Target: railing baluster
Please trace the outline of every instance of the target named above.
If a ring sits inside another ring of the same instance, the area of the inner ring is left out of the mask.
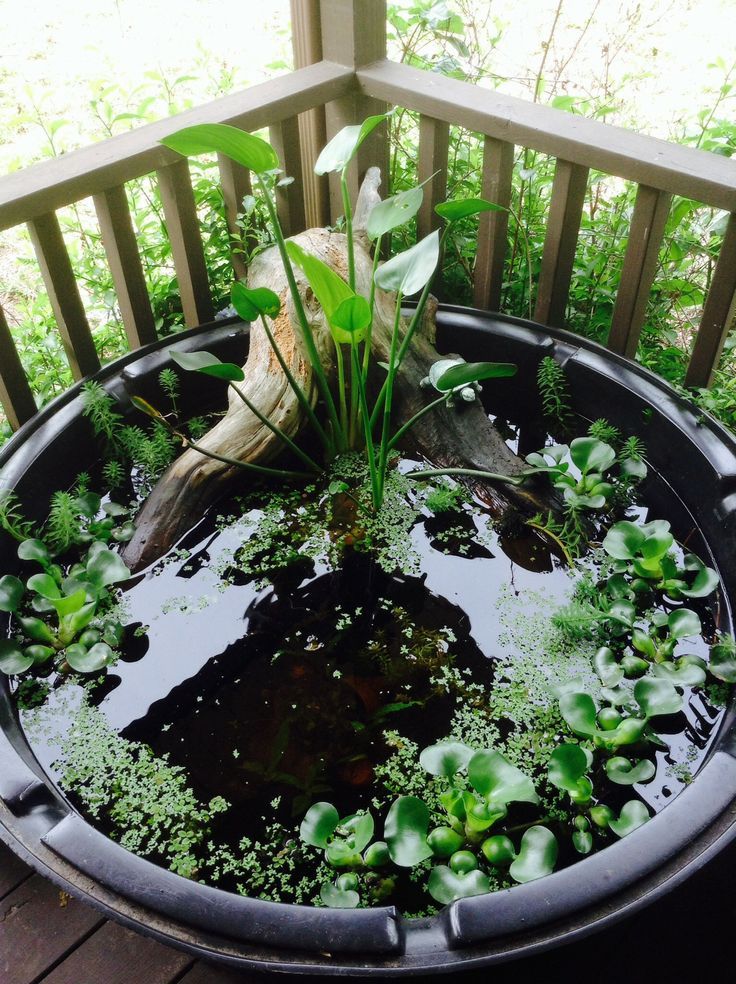
[[[538,286],[534,317],[536,321],[553,326],[563,326],[588,176],[588,168],[559,158],[556,166]]]
[[[28,228],[52,308],[74,379],[80,379],[99,370],[100,365],[84,308],[56,213],[52,212],[28,221]]]
[[[306,227],[300,137],[297,117],[292,117],[270,127],[270,140],[279,157],[284,172],[284,176],[293,179],[290,184],[276,188],[276,196],[279,219],[286,236],[293,235],[304,230]]]
[[[481,213],[478,234],[478,245],[474,270],[474,303],[476,307],[497,311],[500,307],[507,244],[508,212],[503,211]],[[509,207],[511,197],[514,145],[491,137],[485,137],[484,142],[481,197],[505,208]]]
[[[709,387],[717,367],[724,343],[736,311],[736,214],[732,213],[729,219],[724,239],[705,303],[700,326],[696,338],[685,379],[685,386]]]
[[[447,192],[447,178],[449,135],[449,125],[426,116],[421,116],[419,127],[419,146],[417,170],[418,183],[426,181],[422,205],[417,214],[417,238],[420,239],[441,226],[442,222],[434,210],[435,206],[445,200]]]
[[[238,224],[238,217],[243,209],[242,203],[245,196],[253,194],[249,170],[223,155],[219,154],[218,159],[221,186],[224,200],[228,230],[231,235],[242,236],[242,231]],[[235,276],[239,279],[244,279],[247,273],[247,265],[244,257],[241,253],[233,251],[233,245],[231,241],[231,262]],[[246,247],[250,248],[253,243],[246,242]]]
[[[15,430],[36,413],[36,405],[2,308],[0,306],[0,401],[11,427]]]
[[[656,269],[659,250],[663,237],[672,195],[641,184],[638,189],[610,330],[607,344],[610,349],[630,358],[635,358],[641,329],[645,319],[647,304]]]
[[[189,168],[186,159],[182,159],[157,171],[160,193],[179,286],[185,322],[189,328],[212,320],[213,308]]]
[[[115,288],[125,330],[131,350],[152,342],[157,339],[152,311],[132,223],[124,186],[118,185],[93,197],[103,242]]]

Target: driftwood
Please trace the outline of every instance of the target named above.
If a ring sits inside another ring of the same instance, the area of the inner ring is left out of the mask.
[[[220,497],[240,469],[188,449],[169,467],[145,501],[136,520],[136,534],[127,546],[123,557],[135,572],[161,557],[201,516],[206,508]],[[423,417],[407,434],[402,449],[439,467],[463,467],[517,476],[525,464],[513,454],[487,416],[479,400],[452,409],[441,407]],[[244,368],[245,378],[240,387],[254,405],[293,439],[305,425],[305,415],[282,371],[260,323],[251,326],[249,354]],[[197,443],[207,450],[245,462],[269,464],[283,451],[283,443],[232,393],[226,416]],[[280,258],[275,246],[256,257],[249,270],[249,284],[271,288],[282,300],[282,312],[270,325],[288,366],[314,404],[317,398],[315,381],[298,332],[293,331],[296,320]],[[438,395],[419,386],[434,362],[443,357],[435,347],[435,302],[430,298],[422,325],[416,334],[395,381],[393,418],[400,424]],[[365,225],[372,206],[378,199],[379,171],[371,169],[365,179],[356,208],[354,228],[357,291],[368,297],[372,268]],[[346,235],[315,228],[293,237],[306,251],[320,258],[347,279]],[[334,376],[334,347],[326,320],[303,275],[296,270],[298,286],[323,365],[329,377]],[[468,483],[488,504],[496,515],[504,512],[511,503],[536,511],[541,505],[523,488],[474,480]],[[388,358],[395,303],[394,296],[377,290],[373,334],[373,359],[385,362]],[[374,370],[374,378],[384,379],[384,370]]]

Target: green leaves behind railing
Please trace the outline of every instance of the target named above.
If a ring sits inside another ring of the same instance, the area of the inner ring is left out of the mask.
[[[423,199],[423,187],[415,187],[397,194],[378,203],[372,208],[367,223],[366,232],[370,239],[374,240],[411,220],[416,214],[421,206]]]
[[[253,322],[262,314],[274,319],[279,315],[281,308],[281,303],[277,294],[265,287],[251,289],[237,280],[231,287],[231,302],[237,313],[244,321]]]
[[[447,221],[452,222],[467,217],[489,211],[509,211],[505,207],[479,198],[477,199],[468,199],[443,202],[435,206],[435,212]]]
[[[416,293],[426,285],[434,274],[439,258],[439,232],[435,230],[412,247],[390,259],[379,268],[375,276],[375,282],[378,287],[386,291],[400,292],[403,297],[408,297]]]
[[[542,877],[552,872],[557,859],[558,847],[555,836],[547,827],[537,826],[532,826],[523,835],[517,858],[510,866],[509,873],[514,880],[520,883],[525,883]]]
[[[360,125],[350,125],[343,128],[328,142],[319,155],[314,167],[315,174],[322,175],[332,172],[339,172],[344,170],[349,164],[362,144],[373,131],[378,126],[392,114],[388,113],[368,117]]]
[[[238,382],[244,380],[244,374],[242,368],[234,364],[228,363],[223,363],[214,355],[205,351],[181,352],[171,348],[169,355],[174,362],[182,368],[188,371],[197,371],[207,375],[233,382]]]
[[[384,836],[392,861],[400,866],[409,867],[419,863],[432,855],[432,850],[427,841],[430,814],[428,808],[422,800],[413,796],[400,796],[391,806],[385,821]]]
[[[449,368],[440,376],[435,385],[438,390],[445,392],[483,380],[495,378],[507,378],[517,375],[517,366],[513,364],[489,362],[475,362],[473,363],[460,363]]]
[[[278,169],[280,165],[278,156],[270,144],[261,138],[235,127],[224,124],[202,124],[185,128],[163,139],[161,143],[185,156],[192,156],[207,153],[219,153],[223,154],[257,174],[261,174]]]

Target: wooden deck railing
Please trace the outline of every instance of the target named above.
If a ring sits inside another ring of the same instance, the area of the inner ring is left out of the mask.
[[[673,194],[731,213],[711,281],[685,379],[688,385],[709,386],[733,316],[736,293],[736,163],[725,157],[669,143],[386,60],[385,0],[292,0],[296,72],[0,179],[0,230],[27,223],[73,376],[80,379],[100,366],[56,213],[57,209],[92,196],[129,344],[133,348],[155,339],[154,323],[125,193],[125,182],[156,172],[187,326],[211,319],[212,305],[188,164],[159,144],[160,138],[184,126],[204,122],[226,122],[250,131],[267,128],[286,171],[295,181],[279,193],[279,212],[287,235],[338,217],[342,210],[338,188],[314,177],[311,169],[322,141],[343,126],[392,104],[419,113],[418,179],[429,179],[418,221],[418,234],[430,232],[437,220],[433,206],[445,197],[450,124],[462,127],[483,137],[483,196],[508,206],[516,146],[554,156],[556,163],[534,314],[541,323],[562,326],[564,321],[588,177],[591,169],[636,183],[637,194],[608,341],[609,348],[633,358],[635,354]],[[474,273],[474,300],[478,307],[499,309],[505,267],[507,228],[506,213],[489,213],[481,217]],[[13,427],[32,416],[36,408],[5,318],[0,308],[0,400]],[[247,171],[222,158],[219,167],[229,226],[233,232],[241,201],[251,188]],[[385,140],[377,130],[360,153],[359,168],[388,159]],[[235,273],[243,275],[242,262],[234,258]]]

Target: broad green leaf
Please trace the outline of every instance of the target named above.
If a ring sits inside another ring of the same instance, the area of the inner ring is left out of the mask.
[[[532,780],[510,762],[500,753],[494,750],[482,750],[475,753],[469,761],[467,767],[469,779],[474,789],[495,804],[506,804],[510,802],[526,802],[535,803],[539,801]]]
[[[708,667],[712,675],[718,679],[728,683],[736,683],[736,646],[733,639],[729,636],[725,636],[710,648],[710,659]]]
[[[315,174],[322,175],[332,172],[343,171],[354,157],[361,145],[374,129],[387,119],[390,114],[381,114],[368,117],[362,124],[346,126],[341,130],[328,142],[319,155],[314,167]]]
[[[614,730],[598,732],[595,737],[596,743],[608,748],[615,748],[636,743],[641,739],[647,723],[646,719],[631,717],[623,720]]]
[[[326,847],[325,856],[329,864],[336,868],[353,868],[362,864],[362,859],[361,854],[344,840],[335,837]]]
[[[320,898],[324,905],[331,908],[356,908],[360,900],[359,892],[352,890],[342,890],[331,883],[324,883],[320,890]]]
[[[553,751],[548,764],[548,777],[550,782],[558,788],[571,793],[578,793],[580,789],[580,783],[588,769],[588,758],[582,748],[575,744],[563,744]]]
[[[435,230],[411,248],[391,258],[378,269],[374,278],[377,286],[386,291],[400,292],[403,297],[409,297],[423,288],[431,279],[437,266],[439,255],[439,232]]]
[[[0,611],[9,612],[15,612],[19,607],[23,597],[25,590],[23,583],[16,577],[12,575],[5,575],[0,580]]]
[[[106,503],[102,506],[103,512],[108,516],[115,518],[119,518],[128,514],[130,510],[129,508],[118,503],[110,501]]]
[[[372,321],[372,316],[369,303],[361,295],[354,295],[344,299],[333,312],[329,322],[332,335],[336,342],[343,344],[359,343],[363,340]]]
[[[443,742],[425,748],[420,755],[420,764],[427,772],[434,776],[444,776],[450,778],[458,772],[465,770],[473,754],[473,750],[464,744],[457,742]]]
[[[410,867],[421,862],[432,855],[432,850],[427,842],[429,822],[429,810],[423,801],[413,796],[400,796],[391,806],[386,818],[384,835],[393,863],[403,867]]]
[[[64,596],[51,601],[51,604],[61,618],[68,616],[80,610],[84,605],[87,599],[87,593],[83,586],[77,590]]]
[[[339,823],[339,814],[332,804],[325,802],[318,802],[309,809],[300,826],[300,837],[303,842],[309,845],[326,849],[328,841],[334,833]]]
[[[62,642],[68,643],[89,624],[96,612],[97,603],[94,601],[87,604],[65,616],[60,619],[60,638]]]
[[[54,600],[61,598],[61,592],[57,583],[53,577],[46,573],[38,573],[29,578],[26,585],[29,590],[37,593],[47,600]]]
[[[593,471],[603,473],[615,463],[616,455],[615,450],[607,444],[593,437],[580,437],[572,441],[570,445],[570,453],[573,461],[583,474]]]
[[[367,867],[374,868],[378,868],[387,865],[390,861],[390,855],[386,843],[382,841],[377,841],[370,845],[365,852],[363,858],[364,863]]]
[[[78,496],[76,500],[76,504],[80,514],[90,519],[94,519],[98,514],[101,508],[101,498],[97,493],[87,492]]]
[[[81,673],[92,673],[97,672],[109,664],[112,658],[112,651],[104,642],[98,642],[87,651],[81,644],[74,644],[67,647],[64,653],[67,662],[72,669]]]
[[[440,794],[439,798],[442,805],[449,816],[464,820],[466,815],[465,804],[465,800],[462,791],[452,788]]]
[[[281,301],[276,293],[265,287],[251,289],[237,280],[231,287],[231,301],[237,313],[244,321],[253,322],[262,314],[274,319],[279,315],[281,308]]]
[[[707,567],[695,554],[690,554],[685,557],[684,564],[686,571],[696,571],[696,575],[691,584],[687,587],[680,588],[680,594],[686,597],[693,598],[707,597],[719,586],[719,578],[714,569]]]
[[[529,828],[523,835],[517,858],[510,866],[509,873],[514,880],[520,883],[525,883],[539,878],[551,873],[557,860],[558,848],[557,842],[553,833],[545,827],[537,825]]]
[[[485,894],[491,890],[489,877],[477,869],[463,874],[454,873],[448,866],[441,865],[433,868],[430,874],[427,886],[429,893],[433,899],[441,904],[448,904],[459,899]]]
[[[223,154],[257,174],[262,174],[279,168],[280,164],[278,156],[273,148],[263,139],[233,126],[215,123],[203,124],[184,128],[160,141],[169,148],[185,156],[193,156],[209,153],[219,153]]]
[[[131,572],[118,554],[107,548],[98,551],[87,564],[87,574],[91,583],[97,587],[104,587],[127,580],[131,577]]]
[[[683,657],[674,662],[667,661],[656,664],[652,667],[652,672],[655,677],[666,679],[676,686],[685,686],[696,687],[703,686],[706,680],[706,664],[697,657]]]
[[[508,812],[506,806],[501,803],[488,803],[475,801],[471,793],[465,793],[466,817],[466,827],[477,834],[487,831],[498,821],[506,817]]]
[[[18,620],[26,636],[35,642],[51,645],[55,642],[55,637],[45,622],[38,618],[32,617],[23,618],[19,616]]]
[[[40,539],[29,539],[21,542],[18,548],[18,556],[21,560],[34,561],[45,567],[51,563],[51,558],[47,547]]]
[[[356,851],[361,852],[369,843],[373,836],[374,830],[374,821],[372,816],[369,812],[356,814],[340,822],[339,826],[349,831],[352,836],[352,845]]]
[[[612,557],[619,560],[630,560],[634,558],[644,542],[645,536],[640,526],[628,521],[620,521],[610,528],[602,544],[605,551]]]
[[[698,636],[701,634],[702,628],[699,616],[693,610],[682,608],[671,613],[668,618],[668,626],[670,634],[674,639],[680,640],[689,637]]]
[[[624,677],[624,671],[621,665],[617,661],[611,649],[607,647],[602,647],[598,649],[593,658],[593,665],[596,672],[604,687],[614,687],[618,685]]]
[[[586,738],[593,735],[597,732],[597,711],[595,703],[590,695],[580,692],[564,694],[559,701],[560,713],[573,732]]]
[[[635,764],[621,756],[614,756],[606,761],[605,766],[606,774],[611,781],[620,785],[630,785],[649,782],[654,776],[656,772],[656,766],[648,759],[642,759]]]
[[[573,845],[576,851],[583,855],[589,854],[593,846],[593,837],[590,831],[575,830],[572,836]]]
[[[618,819],[610,819],[608,823],[609,828],[619,837],[624,837],[642,825],[650,819],[648,810],[645,804],[639,800],[631,800],[624,805]]]
[[[645,717],[649,718],[660,715],[667,715],[677,713],[682,709],[683,702],[681,696],[669,680],[658,678],[647,677],[638,680],[634,688],[634,696]]]
[[[421,206],[423,198],[423,189],[419,186],[397,194],[376,204],[372,209],[368,218],[366,231],[370,239],[374,240],[411,220],[418,211]]]
[[[133,521],[128,521],[112,531],[112,537],[116,542],[125,543],[130,541],[135,534],[135,525]]]
[[[467,217],[490,211],[508,211],[506,207],[478,198],[448,201],[438,204],[435,208],[435,212],[447,221],[452,222]]]
[[[20,647],[9,639],[2,639],[0,642],[0,671],[8,675],[20,674],[26,671],[32,666],[34,661],[32,656],[26,650],[25,654]]]
[[[223,363],[214,355],[205,351],[185,352],[180,352],[175,349],[171,349],[168,354],[176,364],[188,371],[197,371],[214,377],[236,382],[244,380],[244,374],[241,367],[228,363]]]
[[[24,650],[25,655],[32,658],[34,665],[41,665],[47,662],[53,656],[55,651],[53,648],[39,644],[33,644]]]
[[[460,363],[449,368],[440,376],[435,385],[439,391],[448,391],[486,379],[511,377],[517,374],[517,365],[505,363],[480,362],[478,363]]]
[[[329,323],[334,313],[342,302],[349,297],[353,297],[354,293],[346,282],[333,270],[321,260],[303,250],[299,244],[290,239],[286,243],[286,250],[289,257],[295,264],[301,268]]]

